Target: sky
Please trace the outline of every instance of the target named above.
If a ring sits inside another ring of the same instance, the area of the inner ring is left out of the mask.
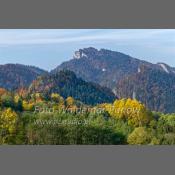
[[[0,29],[0,64],[13,63],[18,63],[28,65],[33,65],[47,70],[51,70],[63,62],[72,59],[74,51],[78,50],[82,48],[93,47],[99,49],[103,48],[112,50],[122,52],[129,55],[139,59],[145,60],[154,63],[163,62],[171,66],[175,67],[175,29]]]

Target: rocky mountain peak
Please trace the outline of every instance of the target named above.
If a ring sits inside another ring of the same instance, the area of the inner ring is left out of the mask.
[[[79,49],[77,52],[76,50],[73,56],[74,59],[86,58],[91,57],[98,54],[99,51],[96,49],[92,47],[88,47],[90,48]]]

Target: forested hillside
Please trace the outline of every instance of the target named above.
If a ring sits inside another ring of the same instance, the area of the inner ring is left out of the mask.
[[[46,99],[43,93],[34,93],[29,95],[26,91],[22,89],[17,93],[13,93],[9,92],[4,89],[0,89],[0,144],[30,144],[34,145],[51,144],[67,145],[72,144],[99,145],[124,145],[128,144],[135,145],[175,145],[175,115],[173,114],[166,115],[159,113],[154,113],[149,110],[142,104],[136,100],[126,99],[115,100],[114,103],[106,103],[94,106],[88,106],[76,101],[73,97],[64,98],[57,93],[50,94]]]
[[[78,100],[86,104],[94,105],[95,104],[109,102],[113,102],[116,97],[115,96],[110,89],[106,88],[94,83],[87,82],[81,79],[82,78],[77,78],[75,74],[71,71],[65,70],[52,74],[48,74],[44,76],[41,76],[33,82],[29,88],[29,93],[33,93],[37,92],[41,93],[41,92],[46,94],[46,96],[52,93],[58,93],[65,98],[69,96],[71,96],[77,100]]]
[[[34,80],[40,75],[41,75],[47,72],[39,68],[32,66],[27,66],[19,64],[6,64],[4,65],[0,65],[0,87],[1,87],[5,88],[9,90],[13,90],[17,89],[21,87],[25,87],[29,86],[32,82]]]
[[[171,113],[175,112],[175,74],[173,73],[168,73],[164,71],[162,71],[158,69],[157,70],[150,67],[144,66],[140,67],[140,72],[133,74],[130,75],[119,81],[116,86],[116,92],[118,97],[121,98],[131,98],[133,97],[140,101],[147,106],[150,110],[159,111],[166,113]]]

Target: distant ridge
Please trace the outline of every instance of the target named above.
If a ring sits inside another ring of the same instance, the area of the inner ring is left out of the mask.
[[[28,87],[32,82],[35,79],[39,76],[46,73],[47,71],[41,69],[33,66],[28,66],[20,64],[7,64],[3,65],[0,65],[0,87],[2,87],[8,90],[14,90],[19,88],[20,87]]]

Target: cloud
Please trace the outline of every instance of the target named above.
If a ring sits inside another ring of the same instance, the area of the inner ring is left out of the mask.
[[[99,42],[99,41],[103,42],[108,41],[112,42],[116,41],[121,42],[131,42],[135,41],[142,40],[143,44],[145,41],[156,39],[161,40],[162,36],[171,35],[175,36],[175,30],[171,29],[164,29],[166,30],[158,29],[145,30],[141,29],[122,29],[69,29],[60,29],[56,30],[50,29],[44,30],[40,29],[32,30],[13,30],[8,29],[10,30],[0,30],[0,44],[1,46],[6,45],[18,45],[45,44],[60,44],[64,43],[83,42],[91,41],[95,42],[95,41]],[[168,38],[171,40],[174,38]]]
[[[164,62],[175,65],[174,59],[175,55],[175,29],[7,29],[0,29],[0,63],[6,63],[13,62],[24,63],[34,65],[40,65],[39,60],[42,59],[42,67],[48,69],[53,68],[55,64],[61,63],[63,61],[67,60],[72,57],[73,52],[77,49],[90,46],[95,47],[98,49],[103,48],[112,50],[116,50],[130,55],[137,58],[141,58],[148,61],[153,62]]]
[[[101,47],[105,48],[109,48],[110,46],[114,45],[121,48],[130,48],[130,52],[132,53],[132,48],[137,49],[138,53],[140,48],[143,51],[145,48],[144,57],[146,51],[151,53],[156,52],[160,54],[158,55],[164,54],[168,54],[175,55],[175,29],[34,29],[30,30],[30,29],[26,30],[20,29],[10,29],[6,30],[2,29],[0,31],[0,48],[17,46],[21,48],[24,46],[28,47],[29,46],[36,46],[43,47],[40,45],[57,45],[62,47],[72,47],[73,45],[78,47],[87,46],[87,47],[92,46],[99,48]]]

